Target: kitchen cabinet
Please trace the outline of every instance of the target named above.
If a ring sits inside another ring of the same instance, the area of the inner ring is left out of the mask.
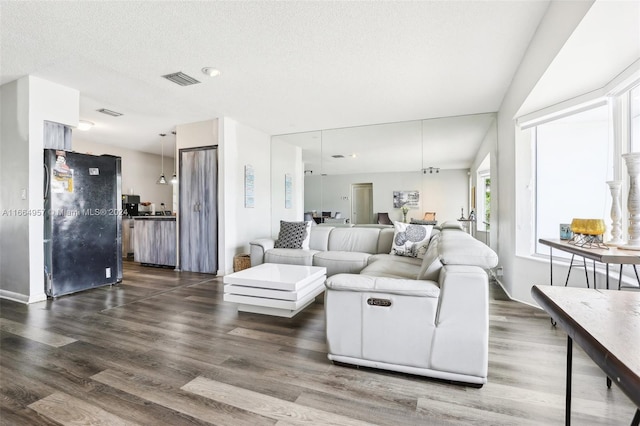
[[[218,250],[217,189],[217,146],[179,149],[180,170],[179,185],[179,241],[180,270],[188,271],[217,274],[218,265]]]
[[[134,233],[134,261],[144,264],[175,267],[176,263],[176,218],[171,216],[141,216],[135,218]]]

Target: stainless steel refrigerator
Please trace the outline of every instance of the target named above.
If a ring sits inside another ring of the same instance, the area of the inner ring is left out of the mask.
[[[45,293],[52,298],[100,286],[114,284],[122,280],[122,258],[121,157],[105,155],[97,156],[50,149],[44,149],[44,227]]]

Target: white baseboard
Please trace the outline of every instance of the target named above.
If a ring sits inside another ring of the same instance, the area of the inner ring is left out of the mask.
[[[0,290],[0,299],[5,299],[14,301],[19,303],[28,304],[40,302],[47,300],[47,296],[43,293],[36,295],[32,296],[28,296],[23,294],[1,289]]]

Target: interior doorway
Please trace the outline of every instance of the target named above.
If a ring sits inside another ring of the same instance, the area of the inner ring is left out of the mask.
[[[476,202],[476,206],[477,219],[476,223],[478,234],[484,234],[484,243],[490,246],[490,229],[491,207],[491,185],[490,170],[491,166],[489,153],[487,155],[479,167],[477,173],[477,182],[475,198]]]
[[[369,224],[373,223],[373,183],[357,183],[352,185],[351,192],[352,193],[351,200],[351,223],[356,224]]]

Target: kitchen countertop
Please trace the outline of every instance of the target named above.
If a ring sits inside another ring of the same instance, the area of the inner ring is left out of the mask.
[[[133,219],[138,220],[175,220],[177,216],[134,216]]]

